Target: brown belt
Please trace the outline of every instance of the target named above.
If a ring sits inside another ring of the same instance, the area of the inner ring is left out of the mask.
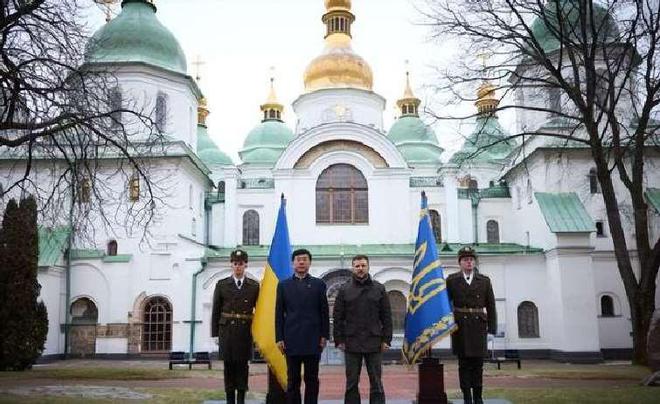
[[[482,308],[470,308],[454,307],[454,309],[452,309],[456,312],[463,313],[480,313],[485,314],[485,308],[481,307]]]
[[[221,316],[226,318],[243,319],[251,320],[253,317],[253,315],[249,314],[250,315],[245,314],[241,314],[227,313],[223,312],[222,311]]]

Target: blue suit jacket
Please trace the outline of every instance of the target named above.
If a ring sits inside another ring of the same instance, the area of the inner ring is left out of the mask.
[[[329,311],[326,293],[327,288],[325,282],[308,274],[305,278],[299,279],[294,276],[279,283],[277,288],[276,311],[276,341],[284,341],[287,355],[308,355],[319,354],[322,350],[319,344],[321,337],[329,338]]]

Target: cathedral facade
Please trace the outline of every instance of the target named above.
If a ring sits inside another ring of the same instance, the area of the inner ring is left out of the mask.
[[[369,64],[351,48],[351,27],[354,21],[350,0],[325,0],[326,11],[322,19],[327,27],[323,52],[309,63],[303,78],[306,90],[290,106],[297,120],[293,132],[283,121],[285,106],[278,101],[274,82],[261,109],[264,118],[245,138],[237,165],[208,134],[206,99],[186,70],[186,57],[173,34],[157,20],[157,7],[145,0],[123,0],[121,13],[96,32],[87,50],[85,64],[98,70],[112,66],[121,93],[143,104],[158,103],[169,112],[163,126],[172,139],[166,154],[153,159],[154,173],[169,183],[171,190],[152,229],[153,239],[146,248],[136,239],[98,235],[95,248],[72,246],[69,261],[65,258],[67,228],[41,229],[39,279],[51,322],[44,356],[74,355],[123,356],[165,353],[171,351],[218,351],[209,329],[213,289],[218,280],[230,275],[229,252],[240,245],[250,256],[248,275],[259,281],[267,258],[281,196],[286,196],[290,237],[295,247],[306,247],[313,255],[311,274],[326,280],[331,305],[338,287],[350,277],[351,256],[359,253],[369,255],[372,277],[385,285],[393,308],[395,335],[393,351],[401,347],[422,190],[426,193],[445,276],[458,270],[456,253],[463,245],[473,245],[479,254],[478,270],[492,279],[498,312],[498,332],[488,344],[494,350],[517,349],[522,356],[577,361],[593,361],[629,355],[632,345],[630,312],[608,232],[607,219],[588,149],[565,150],[532,138],[521,158],[520,145],[507,140],[481,152],[481,148],[509,136],[493,112],[498,102],[493,84],[485,82],[477,89],[476,123],[461,150],[447,159],[434,131],[419,118],[420,100],[415,95],[408,77],[402,80],[402,97],[395,101],[401,115],[389,129],[383,125],[386,100],[372,89],[373,75]],[[660,175],[648,177],[647,198],[655,210],[651,218],[653,238],[660,236]],[[517,124],[543,129],[551,117],[522,113]],[[126,199],[140,198],[139,184],[129,183],[116,193],[126,192]],[[330,362],[336,353],[329,347],[325,356]],[[0,159],[0,172],[10,166]],[[447,338],[437,348],[449,349]]]

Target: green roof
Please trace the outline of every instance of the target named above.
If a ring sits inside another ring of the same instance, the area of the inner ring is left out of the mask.
[[[645,192],[646,199],[649,204],[655,209],[656,213],[660,213],[660,189],[658,188],[648,188]]]
[[[69,229],[66,227],[62,227],[51,229],[39,227],[38,231],[39,245],[39,250],[38,267],[50,267],[57,264],[61,258],[66,248],[69,233]]]
[[[186,75],[187,64],[184,52],[176,38],[156,17],[156,7],[145,0],[123,0],[122,5],[122,11],[118,16],[107,23],[95,33],[89,41],[85,50],[85,63],[143,63]]]
[[[227,154],[220,150],[216,143],[211,138],[208,133],[206,125],[198,125],[197,132],[197,155],[207,166],[224,165],[235,165],[231,159]]]
[[[438,143],[436,135],[432,128],[425,124],[419,117],[413,116],[403,116],[396,120],[388,132],[387,136],[398,148],[408,163],[441,163],[440,158],[444,150]]]
[[[565,233],[594,232],[596,228],[593,220],[579,199],[576,193],[572,192],[568,193],[550,193],[536,192],[535,196],[547,224],[551,232],[556,233]]]
[[[563,36],[564,45],[571,41],[577,44],[583,42],[577,38],[581,37],[580,22],[580,6],[577,0],[549,0],[544,7],[544,13],[538,16],[531,25],[532,34],[546,54],[560,49],[560,42],[558,38]],[[591,18],[586,19],[588,27],[585,29],[589,36],[594,29],[600,43],[612,43],[617,41],[620,35],[615,19],[608,13],[607,8],[593,2],[592,6],[593,14],[594,28],[590,24]],[[561,19],[563,26],[560,31],[559,19]],[[584,7],[584,1],[581,6]]]
[[[465,161],[484,161],[503,160],[508,156],[515,146],[514,141],[506,139],[509,135],[501,126],[496,115],[487,115],[483,114],[476,117],[475,128],[465,141],[460,151],[457,152],[451,157],[450,162],[459,164]]]
[[[304,247],[311,252],[314,258],[339,258],[344,257],[349,260],[353,256],[357,254],[365,254],[371,257],[408,257],[412,260],[415,250],[415,244],[367,244],[363,245],[299,245],[291,246],[295,249]],[[485,243],[474,246],[478,254],[487,255],[508,255],[539,254],[544,252],[541,248],[527,247],[512,243],[490,244]],[[252,258],[267,258],[271,246],[265,245],[257,246],[240,246]],[[456,243],[446,244],[438,244],[438,250],[441,257],[456,257],[457,251],[465,245]],[[205,257],[212,259],[228,259],[231,252],[235,248],[207,248]]]
[[[100,249],[72,249],[71,258],[73,260],[83,260],[100,259],[106,263],[125,263],[130,262],[132,258],[132,254],[119,254],[111,256],[105,254],[105,251]]]
[[[275,120],[268,120],[260,123],[259,125],[249,132],[244,142],[243,147],[239,152],[242,162],[250,164],[274,164],[278,159],[289,143],[294,137],[293,133],[283,122]]]

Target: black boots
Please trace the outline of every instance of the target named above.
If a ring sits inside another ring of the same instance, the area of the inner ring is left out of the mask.
[[[471,391],[468,387],[468,389],[464,389],[462,390],[464,402],[464,404],[473,404],[473,403]]]
[[[226,403],[229,404],[236,404],[236,395],[234,390],[229,391],[228,389],[226,392]]]
[[[472,389],[473,391],[474,404],[483,404],[482,393],[482,387],[475,387]]]
[[[245,404],[245,399],[246,391],[244,390],[237,390],[237,404]]]

